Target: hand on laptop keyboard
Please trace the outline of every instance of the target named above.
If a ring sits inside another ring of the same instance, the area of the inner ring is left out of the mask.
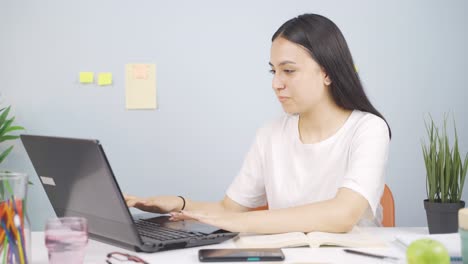
[[[170,212],[179,211],[182,207],[183,202],[180,197],[174,196],[157,196],[145,198],[135,196],[131,195],[124,195],[124,197],[128,207],[134,207],[144,211],[155,213],[165,214]]]
[[[182,211],[180,212],[175,212],[171,213],[171,219],[175,220],[192,219],[196,220],[200,222],[226,230],[233,232],[246,232],[246,223],[249,220],[244,213],[240,212],[213,212],[191,211]]]

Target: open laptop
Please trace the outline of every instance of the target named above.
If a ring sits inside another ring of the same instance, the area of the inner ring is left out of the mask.
[[[88,221],[89,234],[91,238],[108,243],[137,251],[152,252],[219,243],[237,235],[193,220],[174,222],[168,220],[169,216],[161,215],[149,218],[133,217],[128,208],[100,143],[96,140],[29,135],[20,135],[21,139],[51,203],[58,217],[71,216],[85,217]]]

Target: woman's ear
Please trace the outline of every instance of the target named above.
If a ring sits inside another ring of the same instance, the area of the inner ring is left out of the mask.
[[[321,72],[323,77],[324,83],[325,85],[329,86],[332,82],[329,76],[322,67]]]
[[[331,80],[329,76],[327,75],[325,75],[325,77],[324,81],[325,85],[329,86],[331,84]]]

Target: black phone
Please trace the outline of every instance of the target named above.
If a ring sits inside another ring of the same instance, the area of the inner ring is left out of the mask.
[[[234,248],[223,249],[200,249],[198,253],[200,262],[222,262],[245,261],[283,261],[285,257],[281,249],[277,248]]]

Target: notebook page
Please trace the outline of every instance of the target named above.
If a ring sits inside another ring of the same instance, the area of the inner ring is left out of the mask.
[[[236,238],[235,243],[237,247],[252,248],[258,247],[261,248],[274,248],[291,247],[308,246],[309,244],[308,240],[305,234],[300,232],[291,232],[287,233],[268,235],[264,235],[242,234]]]
[[[365,233],[338,233],[316,232],[312,232],[307,235],[311,242],[311,246],[319,247],[320,246],[329,245],[347,247],[386,247],[386,243],[378,238]]]

